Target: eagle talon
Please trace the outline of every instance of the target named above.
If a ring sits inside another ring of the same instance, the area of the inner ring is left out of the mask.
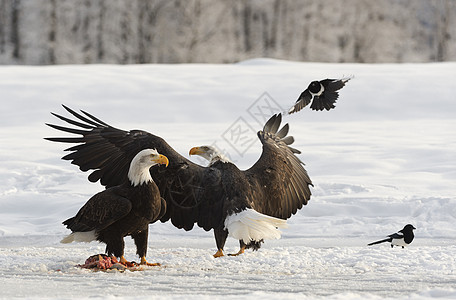
[[[141,262],[141,265],[152,266],[161,266],[161,264],[159,263],[151,263],[147,262],[143,264]]]
[[[215,258],[216,258],[224,256],[223,250],[221,249],[220,249],[213,255],[214,257]]]
[[[237,253],[231,254],[227,254],[230,256],[238,256],[244,253],[245,251],[245,247],[241,247],[239,251]]]
[[[124,256],[121,256],[119,260],[119,263],[129,268],[137,266],[138,265],[134,262],[130,262],[125,259]]]
[[[161,264],[159,263],[151,263],[147,262],[146,258],[144,257],[142,257],[141,260],[140,265],[153,266],[161,266]]]

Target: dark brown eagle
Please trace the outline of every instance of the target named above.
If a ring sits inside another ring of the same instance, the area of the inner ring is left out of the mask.
[[[137,253],[141,259],[141,264],[154,265],[147,262],[146,258],[149,224],[155,222],[163,216],[166,208],[166,202],[160,197],[160,193],[149,172],[149,168],[157,164],[163,164],[168,165],[168,159],[154,150],[145,148],[135,155],[131,161],[127,174],[128,179],[123,184],[110,187],[107,189],[92,196],[75,216],[62,223],[73,232],[63,239],[61,243],[82,242],[89,242],[95,240],[106,243],[106,252],[109,256],[113,255],[120,259],[121,264],[130,264],[124,257],[124,237],[129,235],[134,239],[137,249]]]
[[[216,257],[223,256],[223,248],[228,235],[240,240],[241,249],[238,254],[242,253],[246,247],[258,248],[264,239],[281,237],[278,228],[286,226],[286,220],[294,214],[307,203],[311,195],[310,187],[312,183],[301,161],[296,155],[299,151],[289,146],[295,141],[292,136],[287,136],[289,128],[288,123],[279,130],[281,119],[281,114],[272,116],[266,123],[262,131],[257,132],[263,147],[263,151],[258,161],[249,169],[242,171],[237,166],[218,155],[213,156],[209,166],[204,167],[194,163],[179,154],[160,137],[141,130],[127,131],[115,128],[86,112],[79,113],[63,106],[76,120],[54,114],[58,118],[78,128],[70,128],[48,124],[53,128],[80,136],[73,137],[46,138],[51,141],[77,144],[67,149],[70,153],[62,158],[79,166],[82,171],[93,170],[88,178],[92,182],[99,181],[108,188],[119,184],[127,179],[129,161],[142,149],[153,148],[167,157],[170,161],[168,168],[151,168],[150,173],[167,205],[166,213],[159,219],[163,222],[170,220],[175,227],[191,230],[195,224],[207,231],[213,229],[217,247]],[[198,154],[204,156],[204,150],[200,149]]]

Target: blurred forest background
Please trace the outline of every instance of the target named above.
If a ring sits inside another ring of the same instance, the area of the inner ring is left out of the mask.
[[[299,61],[377,63],[456,61],[456,0],[149,0],[0,0],[0,64],[28,64],[32,65],[105,63],[122,64],[145,63],[229,63],[257,57],[265,57]]]

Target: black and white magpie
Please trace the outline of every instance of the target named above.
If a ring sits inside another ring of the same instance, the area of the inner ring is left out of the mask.
[[[337,91],[344,87],[346,82],[347,82],[353,77],[348,77],[340,79],[326,79],[319,81],[312,81],[306,90],[303,91],[300,95],[293,107],[288,110],[288,114],[293,114],[291,113],[297,112],[312,102],[310,108],[317,111],[324,110],[324,109],[329,110],[335,107],[334,103],[335,103],[339,96]]]
[[[408,223],[404,228],[396,233],[389,235],[388,234],[388,238],[374,242],[368,244],[368,247],[369,246],[385,242],[390,242],[392,248],[395,246],[400,246],[403,248],[408,245],[413,241],[414,237],[413,229],[417,229],[412,225]]]

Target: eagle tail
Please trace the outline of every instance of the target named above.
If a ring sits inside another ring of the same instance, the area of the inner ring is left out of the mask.
[[[258,241],[266,239],[278,239],[282,236],[279,228],[287,228],[288,226],[285,220],[265,215],[258,212],[252,209],[247,209],[238,213],[232,214],[225,219],[225,229],[227,229],[230,236],[236,239],[241,240],[246,244],[249,244],[253,241]]]
[[[387,239],[376,241],[368,244],[368,246],[369,246],[382,243],[385,242],[391,242],[392,240],[391,238],[387,238]]]
[[[60,242],[65,244],[75,242],[90,242],[96,240],[95,230],[91,231],[83,232],[74,232],[63,238]]]

